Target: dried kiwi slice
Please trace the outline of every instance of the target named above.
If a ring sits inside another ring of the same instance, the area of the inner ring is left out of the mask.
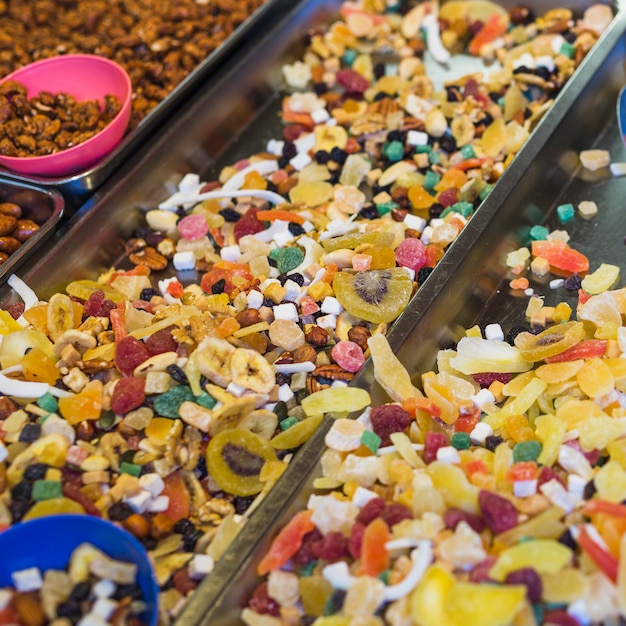
[[[336,273],[333,279],[333,287],[335,295],[341,304],[351,315],[373,323],[388,323],[396,319],[408,304],[412,291],[412,281],[404,268],[389,268],[380,270],[372,270],[357,272],[346,270]]]
[[[394,240],[394,233],[383,231],[373,231],[364,233],[355,233],[331,238],[320,241],[321,244],[327,252],[329,252],[340,249],[354,249],[360,245],[365,244],[370,244],[385,247],[391,246]]]
[[[232,429],[219,433],[210,440],[206,453],[206,461],[208,470],[221,489],[228,493],[240,496],[254,495],[262,490],[264,484],[258,479],[261,470],[267,460],[277,460],[276,454],[272,446],[263,438],[245,429]]]
[[[514,342],[524,359],[530,362],[534,362],[558,355],[584,339],[585,335],[584,327],[582,322],[570,321],[547,329],[536,335],[526,332],[521,333],[517,335]]]

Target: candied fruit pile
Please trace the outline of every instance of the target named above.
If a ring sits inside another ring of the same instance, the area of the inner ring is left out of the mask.
[[[241,615],[247,625],[279,626],[288,623],[341,626],[355,623],[432,626],[453,625],[560,624],[566,626],[616,622],[625,616],[626,510],[626,325],[626,288],[580,296],[575,320],[567,303],[543,309],[543,330],[537,330],[537,309],[527,312],[534,325],[505,334],[498,324],[468,329],[454,350],[440,350],[437,370],[421,374],[421,391],[411,385],[409,376],[380,334],[369,340],[378,382],[390,391],[394,403],[367,407],[356,420],[337,418],[326,436],[326,449],[322,457],[323,476],[317,478],[306,509],[297,513],[278,533],[256,568],[262,579]]]
[[[450,2],[437,14],[434,5],[411,3],[386,9],[375,2],[344,3],[339,17],[326,32],[314,31],[302,60],[282,68],[289,91],[281,103],[282,136],[269,141],[258,153],[222,169],[216,179],[204,182],[196,174],[185,175],[175,193],[146,214],[146,225],[126,242],[126,262],[90,279],[76,280],[44,302],[15,275],[9,282],[21,299],[0,316],[0,527],[60,512],[104,516],[133,533],[149,551],[160,588],[161,622],[170,623],[289,463],[292,453],[311,436],[327,411],[345,415],[369,406],[369,394],[348,385],[373,351],[393,364],[393,355],[384,352],[384,334],[466,224],[610,20],[606,7],[596,7],[579,20],[563,8],[535,18],[523,11],[507,12],[491,2],[472,0],[466,3]],[[398,432],[413,429],[414,416],[399,406],[373,416],[374,431],[357,422],[337,421],[350,442],[356,437],[369,451],[362,462],[376,461],[379,439],[392,446]],[[427,64],[463,52],[480,56],[494,65],[488,74],[456,77],[440,89],[427,74]],[[451,425],[461,418],[447,386],[451,373],[443,372],[425,381],[426,398],[416,411],[440,411],[443,422]],[[406,400],[420,393],[392,367],[379,369],[381,384]],[[335,534],[318,550],[321,555],[342,552],[342,538]],[[378,521],[367,541],[380,546],[389,531]],[[378,571],[386,558],[374,551],[367,558],[367,571]],[[476,384],[459,377],[463,399],[473,395]],[[384,515],[386,525],[406,514],[397,506]],[[309,526],[303,516],[293,536]],[[259,603],[271,604],[261,590]]]

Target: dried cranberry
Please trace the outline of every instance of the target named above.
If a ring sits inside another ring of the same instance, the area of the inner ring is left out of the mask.
[[[268,582],[263,582],[254,591],[248,603],[250,609],[257,613],[265,615],[270,615],[275,617],[279,617],[279,605],[274,599],[269,596],[268,589]]]
[[[141,406],[145,400],[145,379],[137,377],[129,377],[118,380],[113,389],[111,400],[111,408],[117,415],[123,415]]]
[[[356,522],[367,525],[379,516],[386,506],[385,500],[381,498],[373,498],[366,503],[361,509],[356,519]]]
[[[304,536],[300,547],[292,558],[292,562],[296,565],[305,565],[316,558],[313,552],[313,545],[324,537],[319,530],[316,528]]]
[[[455,187],[444,190],[440,193],[438,197],[438,202],[445,208],[449,207],[458,202],[458,191]]]
[[[404,520],[409,519],[413,519],[412,511],[404,505],[399,503],[393,503],[386,506],[381,513],[380,516],[387,524],[390,528]]]
[[[444,433],[431,432],[427,432],[425,436],[424,460],[428,465],[437,459],[437,450],[448,445],[448,439]]]
[[[353,559],[359,559],[361,554],[361,550],[363,537],[366,526],[361,523],[357,522],[352,525],[350,537],[348,543],[348,551],[350,555]]]
[[[129,376],[134,372],[135,368],[149,358],[151,355],[144,343],[137,339],[131,336],[127,336],[116,343],[115,356],[114,361],[116,366],[124,375]]]
[[[171,326],[155,332],[145,340],[145,345],[150,355],[154,355],[169,352],[175,352],[179,346],[172,336],[172,331],[175,327]]]
[[[312,545],[312,551],[315,557],[330,562],[334,562],[340,559],[348,556],[348,539],[340,532],[334,531],[328,533],[320,540]]]
[[[502,373],[487,372],[474,374],[472,376],[476,383],[477,383],[483,388],[488,388],[494,381],[498,381],[506,384],[512,380],[512,374],[508,373]]]
[[[97,317],[108,317],[111,310],[115,309],[117,306],[112,300],[106,299],[103,291],[99,290],[92,293],[84,304],[84,311],[87,315]]]
[[[216,181],[212,181],[204,184],[201,188],[199,192],[200,194],[216,190],[220,188],[220,183]]]
[[[475,565],[471,572],[470,579],[472,583],[493,582],[493,579],[489,577],[489,572],[497,560],[497,556],[488,556],[486,559]]]
[[[238,222],[234,225],[234,235],[237,242],[245,235],[252,235],[265,230],[265,224],[256,218],[256,214],[259,210],[255,207],[251,207]]]
[[[530,567],[522,568],[509,573],[505,579],[505,583],[511,585],[521,584],[526,586],[527,590],[526,594],[528,601],[532,603],[539,602],[542,596],[543,588],[542,580],[536,571]]]
[[[544,616],[544,623],[549,623],[555,626],[580,626],[580,622],[574,617],[565,611],[563,610],[555,610],[546,612]]]
[[[485,525],[484,521],[479,516],[455,507],[450,507],[444,514],[444,522],[447,528],[456,529],[456,527],[461,521],[465,521],[475,532],[480,533],[484,529]]]
[[[299,138],[302,134],[309,131],[301,124],[288,124],[283,130],[283,139],[288,142],[292,142]]]
[[[369,88],[369,81],[356,71],[351,69],[343,69],[338,71],[336,75],[337,81],[348,93],[363,93]]]
[[[553,479],[556,479],[562,486],[566,488],[566,485],[564,481],[551,467],[547,466],[543,466],[540,471],[538,477],[538,481],[537,486],[539,487]]]
[[[375,407],[371,410],[370,417],[374,431],[381,439],[381,444],[385,446],[391,443],[389,436],[396,432],[404,432],[409,426],[412,419],[410,414],[399,406],[394,404],[387,404],[381,406]]]
[[[479,505],[485,522],[494,534],[499,534],[516,526],[518,522],[518,514],[514,505],[508,500],[492,492],[485,490],[481,490],[479,494]]]
[[[188,572],[188,568],[183,568],[174,574],[172,581],[175,588],[184,598],[198,586],[198,582],[191,579]]]

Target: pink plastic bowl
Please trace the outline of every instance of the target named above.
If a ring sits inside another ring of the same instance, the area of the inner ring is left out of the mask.
[[[36,96],[42,91],[71,94],[79,101],[97,99],[102,105],[105,95],[110,94],[117,96],[122,104],[122,109],[112,122],[96,135],[81,144],[51,155],[28,157],[9,157],[0,155],[0,165],[17,172],[47,177],[54,177],[70,175],[89,168],[96,163],[117,145],[126,131],[131,113],[132,84],[129,76],[121,66],[106,58],[94,55],[72,54],[40,60],[17,70],[0,80],[0,85],[9,80],[14,80],[23,84],[27,89],[29,98]]]

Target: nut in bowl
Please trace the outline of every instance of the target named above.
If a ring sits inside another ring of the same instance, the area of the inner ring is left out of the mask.
[[[131,112],[132,88],[130,77],[120,65],[108,59],[94,55],[75,54],[54,57],[35,62],[13,72],[0,81],[0,165],[19,173],[47,177],[68,176],[88,169],[116,147],[127,130]]]
[[[17,525],[0,533],[0,623],[33,624],[47,624],[60,617],[68,618],[74,623],[91,615],[98,618],[97,622],[149,626],[156,626],[158,614],[157,605],[157,587],[147,553],[134,537],[112,523],[92,516],[65,514],[38,518]]]

